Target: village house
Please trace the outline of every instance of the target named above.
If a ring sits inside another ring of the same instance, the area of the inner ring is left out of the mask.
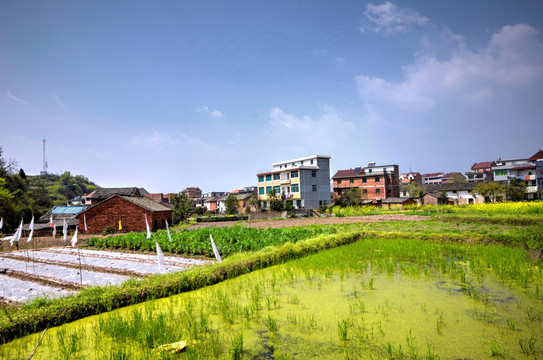
[[[492,169],[494,181],[505,183],[509,183],[513,179],[519,179],[524,181],[527,186],[527,194],[528,200],[533,200],[538,199],[538,190],[543,190],[543,150],[540,150],[531,157],[526,159],[506,160],[501,160],[499,157]]]
[[[441,183],[444,184],[451,183],[466,182],[466,177],[462,174],[459,172],[453,172],[445,174],[444,174],[441,179]]]
[[[287,201],[292,201],[292,204],[295,209],[315,209],[320,206],[330,204],[330,156],[322,155],[314,155],[306,157],[274,163],[272,171],[257,174],[258,190],[258,197],[262,205],[263,209],[269,208],[270,204],[269,194],[273,190],[278,197],[284,196]]]
[[[345,190],[352,188],[360,188],[361,192],[362,200],[376,204],[380,204],[384,200],[390,197],[399,197],[399,169],[398,165],[377,165],[373,162],[370,162],[367,167],[357,167],[353,169],[339,170],[333,177],[333,197],[334,201],[338,199]]]
[[[459,183],[435,184],[422,185],[422,188],[426,193],[423,198],[424,204],[440,204],[443,198],[446,198],[446,203],[449,204],[459,205],[466,204],[480,204],[484,203],[484,197],[475,192],[474,189],[478,184],[474,182],[461,182]]]
[[[422,184],[441,184],[442,182],[442,178],[444,174],[443,172],[437,172],[435,173],[423,174],[422,177]]]
[[[399,179],[401,184],[417,183],[417,184],[421,185],[422,183],[422,175],[418,172],[410,172],[408,173],[404,173],[400,174]]]
[[[492,166],[496,166],[496,163],[492,161],[493,162],[482,162],[473,164],[470,172],[465,173],[468,182],[476,182],[493,181],[493,177]]]
[[[86,222],[88,233],[101,233],[108,228],[117,231],[128,232],[132,231],[137,232],[141,232],[146,231],[146,215],[149,226],[153,231],[166,228],[165,222],[168,221],[172,225],[172,209],[143,196],[127,196],[115,194],[110,197],[95,205],[81,212],[78,221],[80,231],[84,231]],[[123,229],[118,229],[120,224]]]

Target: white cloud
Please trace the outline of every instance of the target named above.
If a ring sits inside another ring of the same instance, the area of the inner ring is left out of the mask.
[[[397,33],[405,33],[415,26],[422,26],[430,23],[429,19],[410,9],[406,8],[401,8],[387,1],[380,5],[368,4],[364,13],[363,23],[360,29],[362,33],[370,32],[390,34]]]
[[[492,36],[487,46],[477,51],[470,51],[461,46],[446,60],[439,60],[434,57],[419,55],[416,62],[403,67],[403,81],[395,82],[376,77],[364,76],[355,77],[358,92],[363,101],[392,104],[403,109],[424,111],[433,108],[440,100],[445,98],[471,102],[483,102],[493,98],[498,90],[513,87],[520,87],[543,80],[543,47],[537,38],[537,31],[530,26],[523,24],[506,26]]]
[[[66,110],[67,108],[67,107],[64,103],[57,95],[53,95],[55,101],[58,107],[62,110]]]
[[[217,110],[211,110],[206,106],[201,106],[197,111],[204,114],[207,114],[215,118],[221,118],[223,115],[221,111]]]
[[[154,131],[150,134],[140,132],[134,137],[130,140],[129,145],[136,147],[140,147],[150,149],[148,148],[160,150],[171,143],[171,139],[169,134],[165,132],[158,131]]]
[[[6,91],[6,96],[14,102],[24,106],[29,106],[30,104],[26,101],[23,99],[16,96],[12,94],[11,93],[10,91]]]
[[[288,114],[279,108],[272,108],[269,115],[271,119],[266,128],[265,133],[273,140],[277,140],[287,144],[294,144],[309,147],[322,146],[325,144],[332,144],[344,141],[351,134],[356,127],[353,123],[342,119],[339,113],[334,109],[325,105],[323,114],[317,119],[313,119],[308,116],[304,116],[300,117],[292,114]]]

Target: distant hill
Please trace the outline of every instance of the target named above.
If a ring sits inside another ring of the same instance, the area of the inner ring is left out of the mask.
[[[86,195],[97,189],[97,185],[84,176],[80,175],[72,176],[68,170],[61,175],[50,174],[43,176],[28,176],[27,179],[29,186],[29,190],[33,193],[42,196],[47,194],[51,201],[51,205],[66,205],[68,201],[76,197]]]

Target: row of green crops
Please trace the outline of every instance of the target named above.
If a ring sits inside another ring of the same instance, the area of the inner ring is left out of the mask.
[[[124,249],[136,251],[156,251],[155,240],[165,252],[176,254],[201,255],[213,257],[213,252],[210,242],[210,234],[212,235],[221,256],[226,256],[239,252],[259,250],[267,246],[279,245],[288,242],[294,243],[300,240],[322,235],[334,234],[344,230],[347,226],[314,226],[272,229],[259,229],[237,225],[230,227],[193,229],[189,230],[183,229],[177,232],[170,231],[172,239],[170,243],[166,230],[159,230],[148,240],[145,233],[129,233],[125,235],[110,236],[103,238],[94,237],[87,240],[87,246],[112,249]]]
[[[531,223],[541,223],[543,218],[543,201],[536,201],[532,202],[519,202],[497,203],[474,204],[470,205],[466,204],[462,205],[410,205],[406,206],[402,209],[389,209],[369,205],[344,207],[336,206],[329,209],[329,213],[339,217],[353,216],[376,215],[391,213],[399,213],[413,215],[423,215],[427,216],[434,215],[457,215],[475,217],[504,217],[497,220],[515,219],[519,217],[529,219]]]

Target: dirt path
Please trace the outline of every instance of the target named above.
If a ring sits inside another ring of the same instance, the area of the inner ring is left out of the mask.
[[[240,222],[241,225],[254,228],[276,228],[289,227],[306,226],[315,224],[319,225],[334,224],[363,223],[394,221],[419,221],[428,219],[424,216],[409,215],[395,214],[390,214],[386,215],[357,216],[349,217],[324,217],[300,218],[292,219],[272,220],[248,222]],[[200,223],[186,227],[188,229],[193,229],[209,227],[227,227],[239,223],[234,221],[226,221],[224,222]]]

